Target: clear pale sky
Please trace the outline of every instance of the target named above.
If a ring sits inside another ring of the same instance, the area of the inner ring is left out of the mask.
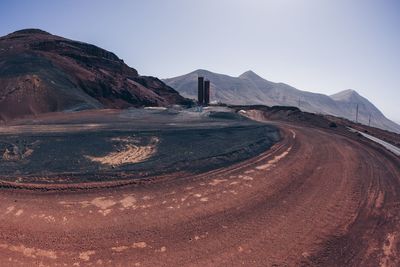
[[[114,52],[142,74],[166,78],[181,75],[200,68],[235,76],[250,69],[271,81],[284,82],[303,90],[331,94],[346,89],[354,89],[366,97],[394,121],[400,122],[400,0],[200,0],[145,0],[141,1],[39,0],[34,1],[0,0],[0,36],[24,28],[39,28],[61,36],[94,44]]]

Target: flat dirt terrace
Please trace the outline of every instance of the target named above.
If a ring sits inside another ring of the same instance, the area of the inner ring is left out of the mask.
[[[248,159],[204,172],[175,176],[171,174],[159,177],[137,180],[141,182],[116,187],[82,190],[74,189],[57,191],[56,187],[48,191],[30,189],[2,188],[0,196],[0,261],[3,266],[399,266],[400,214],[400,160],[377,145],[339,134],[329,129],[320,129],[297,124],[276,121],[270,122],[281,129],[282,140],[263,152]]]
[[[18,184],[38,183],[43,184],[75,184],[85,182],[111,182],[174,173],[183,175],[203,172],[244,160],[259,154],[269,148],[280,139],[277,128],[253,121],[222,108],[215,108],[211,111],[204,112],[169,110],[140,110],[136,109],[121,111],[114,110],[90,111],[79,113],[45,115],[39,119],[16,121],[10,125],[0,127],[0,175],[3,182],[14,182]]]

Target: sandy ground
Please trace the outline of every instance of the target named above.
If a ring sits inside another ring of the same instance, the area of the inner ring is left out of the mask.
[[[119,166],[124,164],[141,162],[149,158],[156,152],[159,141],[159,137],[152,137],[150,141],[147,145],[140,145],[134,144],[136,140],[131,140],[127,138],[120,140],[120,138],[116,141],[122,141],[124,144],[125,142],[124,149],[116,152],[112,152],[102,157],[85,156],[92,161],[107,165],[115,166]]]
[[[197,175],[176,178],[153,179],[134,185],[85,191],[51,192],[3,189],[0,196],[0,260],[3,266],[300,266],[399,266],[400,214],[399,196],[400,160],[382,149],[322,130],[279,124],[285,135],[283,141],[261,155],[232,166]]]

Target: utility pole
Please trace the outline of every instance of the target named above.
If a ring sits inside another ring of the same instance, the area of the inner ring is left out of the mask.
[[[371,113],[369,116],[369,121],[368,126],[370,126],[371,118]]]
[[[359,106],[357,103],[356,108],[356,123],[358,123],[358,114],[359,110]]]
[[[300,110],[300,98],[299,96],[298,103],[298,107]]]

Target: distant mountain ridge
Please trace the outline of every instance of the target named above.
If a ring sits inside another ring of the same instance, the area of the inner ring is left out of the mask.
[[[136,70],[128,66],[113,53],[93,45],[60,37],[38,29],[25,29],[0,37],[0,120],[7,120],[18,117],[56,111],[70,111],[86,109],[139,107],[144,106],[166,106],[176,104],[187,104],[188,100],[179,95],[176,91],[155,77],[140,76]]]
[[[277,83],[269,81],[261,77],[252,71],[247,71],[237,77],[214,73],[209,71],[200,69],[184,75],[162,80],[167,84],[179,92],[182,96],[195,99],[197,95],[197,76],[203,76],[211,81],[211,100],[231,104],[246,105],[261,104],[270,106],[279,105],[300,107],[301,110],[314,113],[328,114],[349,119],[354,121],[356,118],[356,109],[357,103],[359,108],[358,118],[358,122],[368,125],[370,120],[371,126],[395,132],[400,133],[400,126],[387,118],[369,101],[365,98],[359,95],[356,91],[349,89],[330,96],[322,94],[308,92],[297,89],[284,83]]]

